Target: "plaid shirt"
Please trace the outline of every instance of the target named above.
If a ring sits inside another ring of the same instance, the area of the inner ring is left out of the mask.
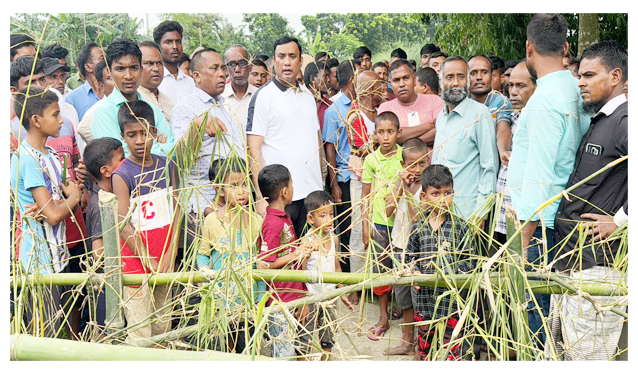
[[[407,247],[406,260],[414,265],[415,269],[423,274],[436,274],[439,267],[445,274],[467,273],[475,266],[468,256],[473,253],[472,240],[468,226],[463,219],[453,217],[449,214],[446,214],[445,220],[439,229],[434,231],[430,225],[427,218],[421,219],[413,225],[412,234],[409,239]],[[417,291],[414,307],[415,312],[421,315],[427,320],[433,318],[437,319],[446,317],[456,310],[456,305],[450,296],[441,297],[448,291],[448,287],[426,286]]]
[[[497,181],[496,189],[497,193],[503,192],[503,202],[501,206],[500,212],[497,218],[497,223],[495,231],[503,234],[507,234],[506,220],[505,215],[505,207],[506,205],[511,207],[512,205],[511,197],[506,185],[507,182],[508,166],[501,163]],[[512,123],[511,130],[513,139],[516,128],[518,123],[519,113],[518,111],[513,111],[511,115]]]

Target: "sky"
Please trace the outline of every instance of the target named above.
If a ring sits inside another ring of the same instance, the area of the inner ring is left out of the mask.
[[[279,13],[283,16],[288,19],[289,25],[294,30],[297,32],[301,32],[303,30],[303,26],[301,23],[301,15],[313,15],[316,13]],[[147,14],[148,16],[149,29],[152,31],[156,25],[160,23],[160,19],[156,13],[129,13],[130,16],[140,19],[146,20]],[[229,19],[233,26],[236,26],[242,23],[243,13],[222,13],[225,17]],[[146,33],[146,27],[140,30],[141,32]]]

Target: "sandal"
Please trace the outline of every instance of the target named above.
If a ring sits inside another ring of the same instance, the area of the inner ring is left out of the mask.
[[[389,326],[384,328],[376,325],[371,328],[370,329],[367,335],[367,336],[370,340],[377,341],[381,338],[384,337],[385,332],[389,329]]]

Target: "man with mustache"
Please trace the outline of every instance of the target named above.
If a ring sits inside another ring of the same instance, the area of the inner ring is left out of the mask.
[[[163,80],[164,74],[164,67],[160,49],[158,45],[153,42],[145,41],[137,44],[142,52],[142,73],[140,85],[137,91],[141,94],[144,101],[154,104],[160,108],[167,122],[170,121],[170,116],[173,109],[173,103],[170,98],[159,90],[158,88]]]
[[[498,158],[494,120],[486,106],[468,97],[468,64],[462,56],[451,56],[442,63],[440,74],[440,80],[442,88],[442,98],[446,105],[445,109],[441,111],[436,120],[436,133],[432,163],[447,166],[453,174],[455,195],[454,201],[460,215],[467,220],[473,213],[477,219],[482,220],[488,211],[480,209],[489,195],[495,191],[496,174],[498,169]]]
[[[415,93],[415,75],[410,63],[404,59],[399,59],[392,63],[389,70],[390,80],[391,87],[397,98],[380,105],[378,113],[382,113],[388,111],[395,113],[399,119],[402,131],[397,141],[399,144],[403,144],[406,140],[417,137],[426,142],[429,147],[433,145],[436,131],[434,123],[438,115],[444,107],[444,102],[437,95],[423,95]]]
[[[179,65],[182,60],[183,48],[182,44],[183,30],[182,26],[176,21],[166,21],[161,23],[154,29],[153,38],[156,44],[160,46],[162,58],[165,65],[164,78],[159,88],[164,93],[170,98],[173,104],[177,104],[182,98],[190,94],[193,90],[195,86],[195,81],[180,69]]]
[[[225,100],[226,108],[232,117],[234,121],[241,125],[242,129],[245,129],[248,113],[248,107],[253,94],[258,89],[248,82],[250,67],[250,58],[248,52],[243,46],[237,44],[228,48],[223,56],[230,75],[231,81],[226,87],[222,95]]]

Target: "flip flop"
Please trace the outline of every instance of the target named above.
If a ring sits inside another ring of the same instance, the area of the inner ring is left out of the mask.
[[[369,331],[367,335],[367,336],[370,340],[377,341],[381,338],[384,337],[385,332],[389,329],[389,326],[385,328],[375,325]]]

